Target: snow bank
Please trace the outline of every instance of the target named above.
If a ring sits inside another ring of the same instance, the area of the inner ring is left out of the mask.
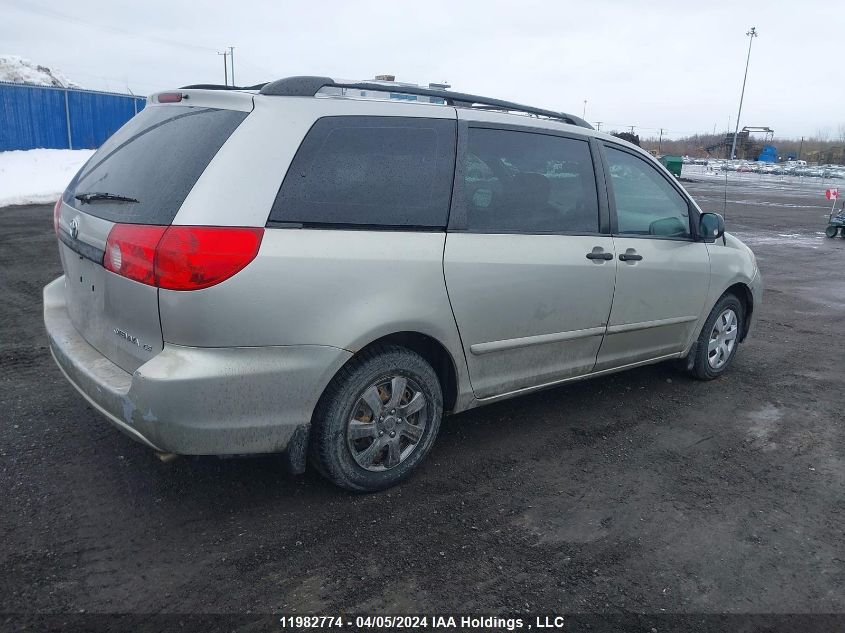
[[[57,200],[77,171],[94,152],[94,150],[33,149],[35,150],[0,152],[0,207],[12,205],[52,203]]]
[[[36,64],[29,60],[16,55],[0,54],[0,81],[60,87],[81,87],[66,78],[63,74],[47,67]]]

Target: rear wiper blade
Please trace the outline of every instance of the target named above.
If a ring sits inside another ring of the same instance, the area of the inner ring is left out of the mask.
[[[73,197],[83,203],[89,203],[93,201],[103,200],[138,203],[140,201],[134,198],[120,195],[103,192],[90,192],[76,195]]]

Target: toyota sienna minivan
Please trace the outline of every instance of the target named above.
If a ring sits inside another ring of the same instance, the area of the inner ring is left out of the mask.
[[[362,492],[383,489],[407,477],[429,453],[444,415],[568,382],[677,358],[700,380],[724,375],[760,306],[762,282],[753,253],[725,230],[721,216],[703,212],[673,177],[649,154],[570,115],[453,91],[380,82],[344,82],[322,77],[292,77],[249,88],[195,86],[151,95],[147,107],[112,136],[78,172],[55,207],[54,220],[64,274],[44,288],[44,316],[53,356],[66,377],[91,405],[122,431],[162,454],[223,455],[278,453],[294,473],[310,464],[337,485]]]

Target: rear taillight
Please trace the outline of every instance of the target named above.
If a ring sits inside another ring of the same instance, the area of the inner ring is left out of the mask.
[[[104,264],[106,269],[139,282],[173,290],[195,290],[209,287],[228,279],[249,264],[257,255],[263,236],[263,228],[125,225],[118,224],[113,227],[107,240]]]
[[[172,226],[167,229],[157,249],[156,266],[156,282],[159,287],[174,290],[192,290],[204,288],[217,284],[234,275],[250,263],[257,255],[264,232],[263,228],[197,227],[188,226]]]
[[[155,263],[156,249],[167,228],[162,226],[116,224],[111,230],[107,239],[103,264],[106,269],[125,277],[149,285],[155,285]]]
[[[61,212],[62,199],[60,198],[56,203],[54,207],[53,215],[54,225],[54,231],[58,237],[59,232]]]

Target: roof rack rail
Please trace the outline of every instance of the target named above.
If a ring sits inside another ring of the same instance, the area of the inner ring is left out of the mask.
[[[315,96],[323,87],[333,87],[357,90],[366,90],[442,98],[449,106],[470,107],[477,104],[487,109],[518,112],[560,120],[577,126],[593,129],[591,125],[579,117],[570,114],[523,105],[507,101],[469,94],[440,89],[372,81],[347,83],[337,81],[329,77],[311,76],[295,76],[272,81],[261,86],[259,94],[271,96]]]
[[[180,87],[179,89],[192,89],[215,90],[260,90],[267,83],[262,83],[251,86],[237,86],[214,84],[193,84]]]

